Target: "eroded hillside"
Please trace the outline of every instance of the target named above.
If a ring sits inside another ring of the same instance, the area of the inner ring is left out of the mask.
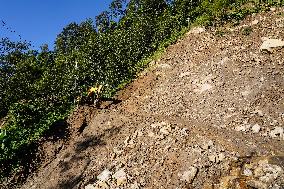
[[[84,188],[88,189],[103,188],[199,188],[207,189],[216,188],[284,188],[284,180],[284,48],[273,48],[269,51],[259,50],[266,38],[284,40],[284,8],[267,12],[250,16],[238,26],[206,30],[200,28],[191,30],[185,37],[174,45],[170,46],[160,60],[153,62],[149,68],[136,80],[116,96],[123,102],[107,107],[105,103],[100,111],[82,106],[69,118],[70,128],[73,132],[68,141],[46,141],[46,162],[21,188]],[[91,112],[83,122],[87,111]]]

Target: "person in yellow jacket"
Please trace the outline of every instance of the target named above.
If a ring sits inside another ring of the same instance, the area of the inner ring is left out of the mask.
[[[87,97],[90,99],[90,103],[92,104],[96,104],[100,97],[100,96],[102,89],[103,86],[102,85],[98,85],[95,87],[90,87],[88,91]]]

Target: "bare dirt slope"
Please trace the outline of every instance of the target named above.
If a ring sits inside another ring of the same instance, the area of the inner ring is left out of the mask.
[[[69,141],[62,144],[53,151],[48,160],[34,175],[30,176],[22,188],[48,189],[57,188],[134,188],[202,188],[206,189],[219,188],[284,188],[284,182],[284,48],[274,48],[272,52],[261,52],[260,47],[264,41],[263,37],[267,37],[284,40],[284,23],[283,8],[268,12],[250,16],[237,27],[221,28],[219,32],[211,31],[193,30],[186,35],[184,39],[169,47],[163,57],[152,64],[139,78],[118,94],[121,103],[99,110],[88,109],[91,113],[83,124],[82,116],[88,111],[86,107],[81,107],[69,120],[73,133],[70,137]],[[252,31],[246,28],[251,25]],[[245,36],[246,31],[251,34]]]

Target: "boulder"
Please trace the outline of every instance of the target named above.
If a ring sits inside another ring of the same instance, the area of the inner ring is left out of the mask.
[[[284,41],[277,39],[263,38],[263,43],[260,48],[261,51],[267,51],[271,52],[272,50],[272,48],[282,48],[284,45]]]

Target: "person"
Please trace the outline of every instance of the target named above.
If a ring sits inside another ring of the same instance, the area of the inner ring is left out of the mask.
[[[87,94],[87,98],[90,100],[87,100],[91,103],[89,104],[96,105],[97,105],[97,103],[100,97],[103,85],[102,87],[102,85],[98,85],[95,87],[90,87]]]

